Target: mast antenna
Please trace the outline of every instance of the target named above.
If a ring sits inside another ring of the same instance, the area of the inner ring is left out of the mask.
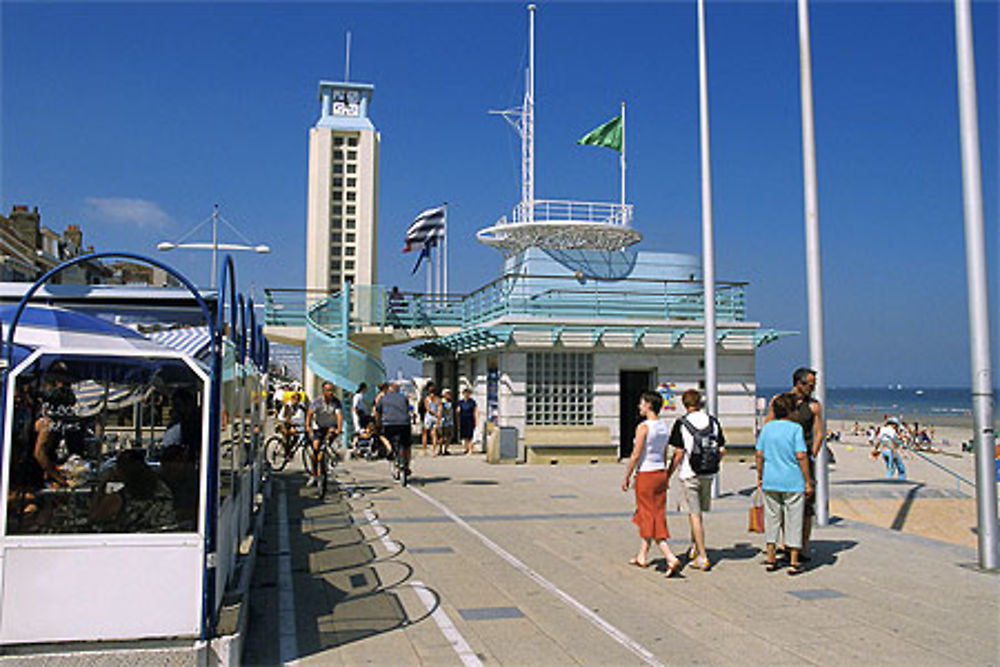
[[[346,37],[346,45],[345,68],[344,81],[349,83],[350,71],[350,64],[351,42],[351,32],[347,30]]]

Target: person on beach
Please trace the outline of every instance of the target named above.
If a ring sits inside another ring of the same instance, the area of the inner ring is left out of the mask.
[[[471,396],[471,389],[465,388],[462,393],[462,398],[457,404],[460,437],[465,450],[465,455],[471,455],[473,448],[473,439],[475,430],[478,424],[477,407],[476,401]]]
[[[668,478],[673,470],[680,470],[678,475],[684,490],[682,505],[688,512],[692,541],[688,554],[694,568],[707,571],[710,565],[706,550],[703,517],[703,513],[711,510],[711,488],[714,474],[701,473],[692,467],[691,454],[695,444],[696,432],[711,428],[718,451],[718,461],[725,453],[725,438],[719,421],[702,409],[702,396],[698,390],[690,389],[682,393],[682,401],[687,414],[674,422],[668,442],[674,447],[674,453],[668,473]]]
[[[891,479],[895,473],[901,481],[906,481],[906,471],[902,461],[902,439],[899,432],[900,428],[895,418],[890,418],[880,430],[878,444],[881,451],[881,455],[886,467],[886,479]]]
[[[636,428],[633,448],[621,490],[627,492],[635,471],[635,487],[636,509],[632,520],[637,526],[642,539],[637,555],[628,561],[630,565],[644,568],[649,566],[648,555],[651,542],[655,541],[668,562],[667,577],[671,577],[681,567],[681,562],[672,551],[667,542],[669,533],[666,522],[666,495],[669,476],[673,469],[666,471],[665,452],[668,440],[668,430],[666,424],[658,419],[658,412],[664,400],[658,393],[647,391],[641,394],[639,405],[640,416],[644,419]]]
[[[793,374],[793,387],[788,394],[793,398],[792,419],[801,426],[806,447],[810,478],[815,480],[815,459],[819,454],[820,448],[825,446],[823,413],[821,403],[812,397],[816,384],[816,372],[811,368],[799,367]],[[810,560],[808,553],[811,534],[813,516],[815,515],[815,496],[805,497],[801,555],[804,562]],[[765,424],[776,418],[772,404],[769,409]]]
[[[775,418],[765,424],[759,435],[756,447],[757,486],[763,491],[766,550],[766,568],[769,572],[777,569],[776,548],[779,532],[783,528],[790,561],[789,574],[796,575],[802,572],[799,556],[802,544],[805,497],[813,495],[813,484],[803,432],[797,422],[794,405],[797,397],[790,393],[775,397],[770,404]]]

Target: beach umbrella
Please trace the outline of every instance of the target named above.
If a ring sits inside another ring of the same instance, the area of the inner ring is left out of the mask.
[[[131,329],[85,314],[62,308],[38,305],[29,305],[23,311],[16,328],[14,342],[25,347],[55,350],[70,348],[109,352],[128,350],[138,350],[150,352],[162,352],[164,348]],[[16,306],[0,307],[0,319],[3,323],[3,328],[5,335],[16,311]]]

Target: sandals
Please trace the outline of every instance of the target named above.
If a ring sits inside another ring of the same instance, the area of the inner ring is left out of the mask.
[[[674,576],[674,574],[678,572],[681,567],[682,563],[681,559],[677,558],[672,562],[668,564],[668,566],[666,574],[666,578],[670,578]]]
[[[779,566],[776,561],[765,562],[765,570],[768,572],[773,572],[777,570]]]
[[[788,574],[791,576],[795,576],[801,574],[805,571],[801,564],[791,564],[788,569]]]
[[[628,562],[629,565],[645,569],[649,567],[650,563],[646,562],[639,561],[637,558],[633,557]]]
[[[708,558],[697,558],[691,563],[691,567],[703,571],[708,571],[711,565]]]

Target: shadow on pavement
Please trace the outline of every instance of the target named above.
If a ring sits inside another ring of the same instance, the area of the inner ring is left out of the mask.
[[[381,541],[389,532],[385,525],[371,526],[365,514],[364,494],[382,491],[377,485],[353,485],[343,481],[332,486],[325,500],[319,500],[314,488],[306,488],[300,476],[282,475],[287,501],[287,518],[294,600],[297,658],[304,658],[372,636],[402,628],[425,619],[430,614],[409,585],[413,572],[408,564],[393,560],[403,549],[402,543],[394,542],[395,550],[391,552]],[[244,661],[248,664],[280,664],[278,628],[282,626],[279,604],[279,556],[277,504],[273,496],[269,506],[259,566],[254,575],[254,588]],[[348,503],[345,487],[350,487],[354,505]]]

